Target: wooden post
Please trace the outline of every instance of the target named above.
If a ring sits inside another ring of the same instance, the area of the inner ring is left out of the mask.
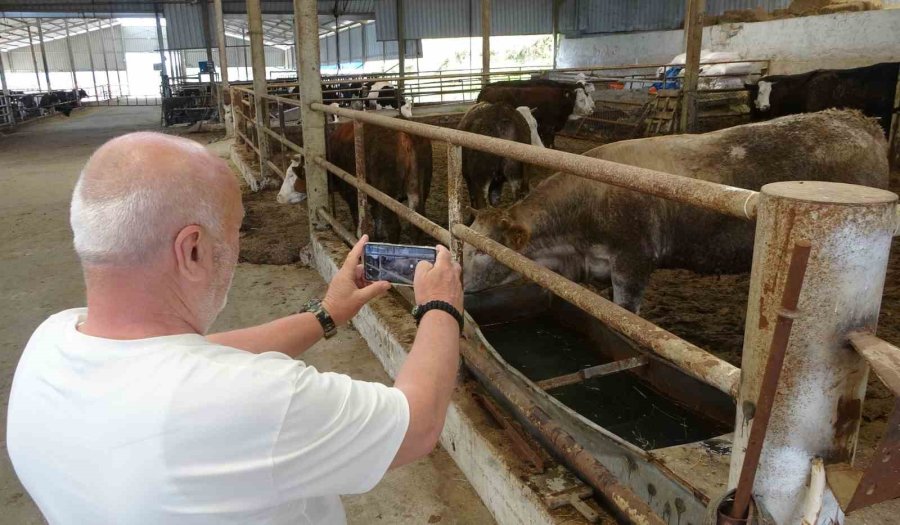
[[[705,9],[705,0],[686,0],[684,37],[686,50],[685,72],[683,80],[682,93],[682,103],[680,119],[680,131],[684,133],[691,132],[696,129],[697,115],[697,102],[696,97],[699,77],[700,57],[702,46],[703,20]]]
[[[32,38],[32,34],[30,25],[26,26],[28,35],[33,66],[35,75],[37,82],[37,90],[41,92],[41,87],[40,74],[37,63],[34,43]]]
[[[66,37],[65,40],[68,57],[73,80],[74,90],[76,93],[76,97],[79,89],[77,78],[76,67],[73,53],[71,47],[71,41],[68,22],[68,19],[63,19]],[[43,44],[42,46],[42,53],[43,51]]]
[[[50,79],[49,70],[49,65],[46,54],[46,50],[44,41],[43,36],[41,19],[37,17],[38,36],[41,54],[48,92],[52,90]]]
[[[267,94],[267,81],[265,69],[265,49],[263,39],[263,30],[260,0],[247,0],[246,4],[247,8],[253,76],[253,83],[255,110],[256,139],[259,152],[259,165],[260,181],[263,185],[268,178],[266,174],[268,168],[267,163],[269,159],[268,136],[263,130],[269,123],[267,100],[263,97]],[[254,192],[262,188],[251,188]]]
[[[481,18],[482,40],[482,86],[486,85],[489,81],[490,77],[490,46],[491,24],[491,0],[481,0]]]
[[[322,222],[317,213],[319,207],[329,211],[327,172],[313,158],[326,158],[325,133],[325,118],[324,113],[313,111],[309,104],[322,102],[317,3],[306,0],[293,0],[297,58],[298,78],[301,104],[301,117],[305,167],[310,224],[315,225]]]
[[[226,137],[232,136],[234,124],[225,118],[225,93],[230,94],[228,71],[227,46],[225,31],[222,0],[214,0],[214,6],[216,17],[216,31],[219,62],[217,69],[220,75],[219,93],[218,100],[220,119],[225,125]]]

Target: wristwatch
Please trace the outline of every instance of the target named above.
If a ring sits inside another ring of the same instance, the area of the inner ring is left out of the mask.
[[[412,310],[412,313],[418,326],[423,316],[430,310],[439,310],[448,313],[455,318],[459,325],[460,331],[462,333],[464,325],[464,320],[462,315],[454,306],[447,302],[438,300],[433,300],[420,305],[416,305]]]
[[[323,328],[325,339],[329,338],[335,335],[337,331],[337,328],[332,318],[323,306],[321,300],[312,300],[305,305],[298,313],[313,313]]]

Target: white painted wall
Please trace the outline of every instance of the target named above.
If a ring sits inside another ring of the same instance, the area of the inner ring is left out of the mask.
[[[752,23],[732,23],[704,28],[703,49],[734,52],[747,59],[771,59],[771,74],[803,72],[823,68],[837,69],[858,67],[881,62],[900,61],[900,9],[886,9],[878,11],[843,13]],[[684,51],[683,30],[615,34],[563,40],[559,52],[559,67],[576,67],[590,65],[618,65],[642,63],[666,63],[674,56]]]

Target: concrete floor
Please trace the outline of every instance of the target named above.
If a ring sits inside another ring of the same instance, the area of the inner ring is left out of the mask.
[[[83,304],[83,287],[78,262],[72,250],[68,218],[69,198],[78,173],[90,153],[107,139],[131,131],[159,128],[159,109],[154,107],[87,108],[68,118],[56,117],[20,128],[17,132],[0,139],[0,288],[7,312],[0,326],[0,393],[5,408],[17,360],[32,330],[51,313]],[[421,461],[390,473],[371,493],[344,498],[349,523],[424,524],[473,524],[494,523],[491,516],[447,453],[440,449]],[[322,296],[326,285],[315,271],[302,267],[240,264],[227,306],[214,329],[227,329],[262,322],[293,311],[310,298]],[[336,370],[360,379],[385,382],[389,379],[356,332],[345,328],[334,338],[315,347],[304,356],[304,360],[322,370]],[[45,522],[19,483],[9,461],[5,444],[6,409],[0,417],[0,437],[3,449],[0,458],[0,525],[23,525]],[[221,155],[228,155],[220,142],[210,146]]]

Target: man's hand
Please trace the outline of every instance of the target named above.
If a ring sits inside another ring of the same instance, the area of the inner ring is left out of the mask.
[[[430,301],[437,300],[444,301],[452,305],[459,311],[463,312],[463,292],[460,278],[462,269],[460,265],[452,261],[449,250],[438,244],[436,261],[434,265],[426,261],[420,261],[416,268],[414,279],[415,302],[420,305]]]
[[[363,235],[351,250],[338,273],[333,278],[322,302],[323,306],[338,326],[345,324],[369,301],[387,292],[390,288],[390,283],[383,281],[367,283],[364,278],[363,266],[359,262],[368,239],[368,235]]]

